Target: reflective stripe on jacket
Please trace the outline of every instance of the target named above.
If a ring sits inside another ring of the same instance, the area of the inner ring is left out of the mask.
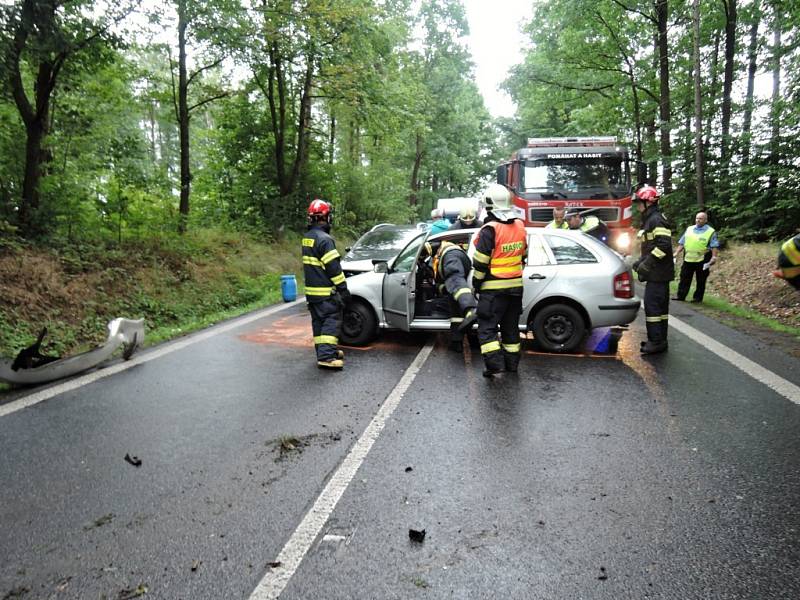
[[[659,209],[658,204],[650,204],[642,215],[642,230],[638,233],[641,240],[641,256],[648,272],[647,281],[666,282],[674,279],[674,265],[671,232],[668,222]]]
[[[562,221],[561,225],[560,226],[556,224],[555,220],[550,221],[545,227],[547,229],[563,229],[561,230],[569,229],[569,226],[566,221]]]
[[[319,226],[312,226],[306,233],[302,240],[302,256],[304,271],[305,295],[309,301],[320,301],[328,298],[336,288],[343,289],[347,288],[344,275],[340,263],[340,255],[336,249],[334,239]]]
[[[596,228],[600,225],[600,219],[593,215],[591,215],[584,218],[580,227],[580,231],[584,232],[588,232]]]
[[[483,226],[475,242],[476,250],[473,259],[474,272],[473,277],[474,285],[483,291],[490,290],[508,290],[513,289],[522,290],[522,280],[523,260],[527,247],[526,239],[527,235],[523,222],[517,218],[509,222],[499,222],[493,221]]]
[[[702,262],[705,255],[709,250],[708,246],[715,232],[713,228],[709,226],[701,233],[695,231],[695,226],[690,226],[686,231],[684,235],[684,261],[691,263],[695,263]]]

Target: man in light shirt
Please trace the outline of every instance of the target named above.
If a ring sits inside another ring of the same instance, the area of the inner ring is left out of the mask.
[[[563,229],[569,229],[569,226],[565,219],[566,209],[565,207],[554,207],[553,210],[553,220],[549,222],[546,226],[546,228]]]
[[[696,277],[696,285],[692,302],[697,303],[702,302],[705,290],[706,281],[710,272],[710,267],[717,262],[719,243],[715,230],[707,224],[708,218],[706,212],[698,212],[695,219],[695,225],[687,228],[684,234],[680,239],[673,256],[677,258],[680,252],[684,252],[684,261],[681,268],[677,296],[672,300],[684,301],[690,289],[692,279]]]

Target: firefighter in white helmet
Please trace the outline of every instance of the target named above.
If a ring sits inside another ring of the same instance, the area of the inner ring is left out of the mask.
[[[523,283],[522,279],[523,263],[527,248],[527,236],[523,221],[511,209],[511,194],[507,188],[499,184],[491,184],[484,193],[488,213],[486,221],[475,240],[476,250],[473,259],[473,287],[479,295],[478,308],[478,337],[485,366],[484,376],[490,377],[503,371],[517,372],[521,354],[520,334],[518,324],[522,308]],[[500,326],[500,338],[496,331]]]
[[[449,229],[453,230],[475,228],[481,228],[484,222],[475,216],[477,212],[474,206],[463,206],[460,211],[458,219],[454,223]]]

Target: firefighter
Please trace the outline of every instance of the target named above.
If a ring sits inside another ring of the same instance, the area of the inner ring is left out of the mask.
[[[453,230],[475,228],[481,228],[484,222],[476,217],[476,209],[471,206],[466,206],[461,208],[458,218],[449,229]]]
[[[783,243],[778,255],[778,269],[772,273],[773,275],[786,281],[796,289],[800,291],[800,233],[792,238]]]
[[[426,243],[427,250],[433,257],[433,265],[434,280],[440,293],[446,293],[449,299],[451,328],[450,335],[450,349],[456,352],[463,352],[463,341],[464,333],[477,321],[477,301],[467,281],[472,265],[466,251],[460,246],[448,241],[442,241],[436,248],[436,243]]]
[[[674,277],[674,264],[671,233],[668,222],[660,210],[658,192],[653,186],[645,185],[633,195],[642,214],[642,230],[638,233],[641,240],[641,255],[632,266],[638,275],[640,281],[646,282],[644,301],[647,341],[642,342],[640,350],[643,354],[656,354],[668,350],[667,335],[668,329],[669,283]]]
[[[575,230],[579,230],[599,240],[609,246],[610,233],[607,224],[594,215],[583,216],[579,209],[569,209],[566,214],[566,219],[569,229]]]
[[[508,189],[500,184],[491,184],[485,192],[488,216],[475,241],[476,250],[473,259],[473,286],[479,292],[478,309],[478,338],[485,365],[484,376],[489,377],[504,370],[508,372],[516,372],[519,366],[521,347],[518,323],[522,309],[523,283],[522,279],[523,261],[527,247],[524,223],[510,209],[511,196]],[[498,323],[500,327],[500,339],[498,339]]]
[[[350,296],[340,262],[340,257],[330,233],[332,221],[332,205],[322,199],[314,199],[308,207],[308,230],[302,239],[302,254],[304,269],[305,291],[308,306],[312,319],[312,327],[318,367],[325,369],[342,369],[344,365],[344,353],[338,349],[338,338],[342,322],[343,309]]]
[[[565,219],[566,211],[566,207],[554,207],[553,210],[553,220],[548,223],[544,228],[559,229],[569,229],[569,226]]]
[[[717,237],[715,229],[707,224],[708,217],[706,212],[697,212],[694,225],[687,228],[684,234],[679,240],[673,257],[677,258],[680,252],[684,251],[684,259],[680,270],[677,294],[672,300],[684,301],[689,291],[692,281],[696,277],[696,286],[693,296],[692,303],[702,303],[707,279],[710,272],[710,267],[717,262],[720,243]]]

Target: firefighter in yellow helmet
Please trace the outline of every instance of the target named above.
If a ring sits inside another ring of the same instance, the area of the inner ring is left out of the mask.
[[[488,213],[487,221],[481,229],[475,241],[476,250],[473,259],[473,286],[479,292],[478,311],[478,336],[485,367],[483,375],[489,377],[503,371],[516,372],[520,361],[521,351],[520,335],[518,323],[522,309],[523,282],[522,278],[523,262],[527,249],[527,236],[524,224],[511,209],[511,196],[509,190],[500,184],[491,184],[484,194]],[[500,328],[500,337],[498,338],[498,324]]]
[[[330,233],[332,221],[332,207],[328,202],[315,198],[308,207],[308,230],[302,239],[302,257],[304,269],[305,293],[312,320],[312,327],[318,367],[328,369],[342,369],[344,365],[344,354],[338,347],[338,338],[341,327],[344,307],[350,296],[340,262],[340,257]]]

